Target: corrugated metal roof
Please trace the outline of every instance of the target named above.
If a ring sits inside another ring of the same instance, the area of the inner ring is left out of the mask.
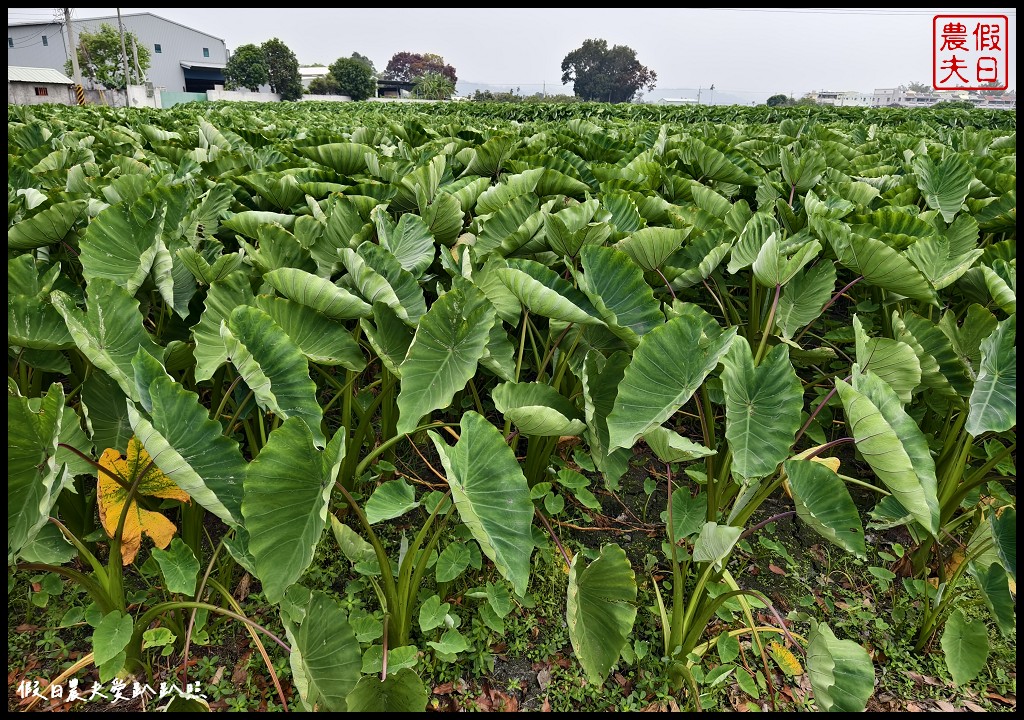
[[[55,69],[47,68],[8,66],[8,81],[50,84],[60,84],[73,85],[74,81]]]

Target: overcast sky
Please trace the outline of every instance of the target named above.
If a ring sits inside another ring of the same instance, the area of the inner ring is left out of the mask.
[[[456,68],[460,81],[522,88],[523,93],[539,91],[546,82],[547,92],[559,91],[562,58],[589,38],[604,38],[610,45],[626,45],[636,50],[639,61],[657,73],[659,89],[708,87],[714,83],[718,93],[802,94],[817,89],[870,91],[914,81],[930,83],[932,75],[932,19],[934,14],[1003,14],[1009,16],[1010,88],[1016,87],[1016,16],[1014,8],[958,9],[841,8],[801,9],[626,9],[556,8],[540,9],[372,8],[315,9],[121,8],[122,13],[150,12],[225,39],[228,49],[277,37],[292,49],[301,64],[330,63],[355,51],[369,57],[381,71],[395,52],[438,53]],[[53,18],[54,9],[8,8],[9,23]],[[115,8],[75,8],[75,17],[93,17],[117,13]]]

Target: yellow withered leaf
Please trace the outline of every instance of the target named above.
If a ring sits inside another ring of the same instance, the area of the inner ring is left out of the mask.
[[[116,449],[105,449],[99,460],[100,465],[118,476],[125,484],[120,484],[104,472],[98,472],[98,503],[101,522],[108,535],[113,538],[129,492],[125,486],[131,486],[141,472],[146,472],[136,490],[136,496],[148,496],[189,501],[190,497],[152,463],[149,455],[137,438],[132,437],[128,444],[126,457],[122,457]],[[141,545],[142,533],[148,534],[158,548],[164,549],[168,546],[176,530],[175,525],[160,513],[144,509],[133,499],[128,510],[122,533],[121,551],[123,564],[128,565],[134,560]]]
[[[803,674],[803,669],[800,663],[793,653],[783,645],[775,640],[770,643],[770,652],[773,658],[785,675],[789,677],[795,677]]]

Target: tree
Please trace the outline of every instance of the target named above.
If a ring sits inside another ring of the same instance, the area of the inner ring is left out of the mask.
[[[785,107],[794,104],[794,99],[783,94],[777,94],[767,98],[766,104],[770,107]]]
[[[414,94],[420,98],[438,100],[449,100],[455,92],[455,83],[445,76],[439,73],[430,72],[422,75],[416,80],[413,90]]]
[[[905,86],[907,90],[920,93],[927,92],[931,92],[933,88],[931,86],[921,82],[914,81],[910,82]]]
[[[229,59],[224,70],[225,84],[227,89],[245,88],[257,93],[260,85],[268,83],[269,79],[266,57],[262,49],[254,44],[245,44],[237,48],[235,52]]]
[[[400,52],[393,55],[386,68],[383,77],[389,80],[408,82],[414,82],[420,77],[428,73],[437,73],[449,79],[454,84],[458,82],[455,68],[445,62],[442,56],[430,53],[420,54],[405,52]]]
[[[341,58],[329,66],[328,76],[336,87],[338,94],[350,96],[354,100],[364,100],[376,94],[376,80],[371,68],[359,59]]]
[[[77,55],[82,76],[87,78],[107,89],[125,89],[124,64],[121,48],[121,40],[117,29],[106,23],[102,23],[98,32],[81,31],[78,37]],[[139,41],[137,36],[130,31],[125,33],[125,47],[131,49],[133,38],[137,46],[139,66],[144,77],[150,66],[151,55],[145,44]],[[73,72],[70,58],[64,65],[64,73],[70,76]]]
[[[302,84],[298,61],[294,53],[280,39],[274,38],[263,43],[261,47],[265,57],[268,74],[268,80],[272,91],[281,95],[282,100],[294,101],[299,99],[302,94]]]
[[[569,53],[562,61],[562,84],[573,82],[575,95],[587,101],[628,102],[634,99],[643,88],[654,89],[657,78],[656,73],[640,63],[637,59],[635,49],[617,45],[609,49],[606,41],[602,39],[587,39],[581,47]]]
[[[372,74],[375,76],[377,75],[377,71],[371,59],[357,52],[353,52],[350,57],[352,60],[356,60],[368,66]]]
[[[306,89],[306,93],[314,95],[338,95],[342,94],[338,85],[332,76],[329,74],[325,76],[315,78],[311,81]]]

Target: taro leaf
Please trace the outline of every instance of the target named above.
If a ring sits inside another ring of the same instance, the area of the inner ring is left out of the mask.
[[[616,545],[604,545],[597,559],[581,570],[580,554],[574,558],[570,570],[566,614],[570,639],[575,654],[581,663],[590,683],[600,687],[619,657],[635,622],[637,589],[634,572],[624,551]]]
[[[1009,314],[1015,313],[1016,307],[1015,289],[1016,285],[1015,274],[1016,270],[1015,265],[1011,265],[1002,260],[993,261],[992,267],[986,266],[980,267],[985,285],[995,303],[1005,312]]]
[[[1006,572],[1000,562],[992,562],[986,566],[984,557],[970,564],[970,572],[1002,635],[1007,638],[1014,637],[1016,632],[1015,607],[1015,592],[1011,593],[1010,586],[1010,581]]]
[[[360,372],[367,366],[362,351],[348,329],[342,323],[329,318],[304,305],[286,299],[260,295],[256,300],[256,306],[268,314],[288,335],[307,359],[320,365],[333,366],[339,365],[354,372]]]
[[[24,254],[10,260],[8,264],[8,331],[9,345],[46,350],[71,348],[76,345],[62,318],[50,303],[49,292],[60,275],[61,266],[58,262],[48,269],[44,263],[37,263],[31,254]]]
[[[565,322],[604,325],[597,311],[586,296],[552,270],[538,262],[530,260],[511,259],[507,261],[508,267],[496,268],[492,271],[508,288],[525,307],[535,314]]]
[[[140,348],[155,357],[161,357],[161,349],[144,329],[138,301],[122,287],[107,279],[97,279],[87,285],[87,308],[84,313],[76,307],[72,298],[60,291],[51,292],[51,298],[54,306],[63,317],[78,348],[87,359],[117,382],[123,392],[132,400],[139,401],[131,362]]]
[[[1016,574],[1016,520],[1015,507],[1006,507],[998,514],[994,513],[990,514],[990,520],[995,547],[998,556],[1009,577],[1015,582]]]
[[[128,498],[128,488],[141,477],[136,492],[136,496],[129,505],[121,538],[121,552],[123,565],[127,565],[133,562],[140,548],[143,534],[149,535],[157,547],[162,549],[167,547],[176,531],[174,524],[160,513],[141,508],[136,500],[139,495],[177,500],[187,502],[190,496],[182,490],[153,463],[141,442],[135,437],[129,441],[126,457],[122,458],[120,452],[115,449],[106,449],[101,456],[98,464],[120,477],[121,482],[116,481],[104,472],[98,472],[97,503],[101,522],[109,537],[114,538],[122,511]]]
[[[672,501],[672,538],[677,542],[682,539],[689,537],[699,532],[705,524],[707,515],[707,497],[706,493],[700,493],[696,496],[691,496],[689,488],[682,487],[674,489]],[[668,518],[669,514],[665,511],[660,514],[662,519],[666,524],[666,530],[669,530]]]
[[[471,411],[462,416],[460,440],[450,448],[435,432],[430,434],[444,466],[455,505],[463,522],[502,575],[513,584],[517,596],[525,595],[530,574],[530,556],[533,548],[532,527],[533,507],[527,482],[512,450],[505,442],[501,432],[480,415]]]
[[[451,608],[451,604],[446,602],[441,604],[440,598],[435,594],[428,598],[421,604],[418,617],[419,626],[422,632],[426,633],[444,624],[445,617]]]
[[[379,207],[371,213],[371,217],[375,222],[381,247],[388,251],[397,260],[401,267],[407,271],[415,278],[420,278],[433,261],[435,254],[434,241],[429,228],[421,217],[412,213],[403,214],[396,226],[388,212]]]
[[[803,271],[797,272],[783,290],[779,303],[776,318],[776,324],[785,338],[790,339],[801,329],[820,315],[825,305],[831,297],[835,286],[836,276],[835,265],[831,262],[821,262]]]
[[[413,327],[426,311],[422,289],[413,275],[403,268],[397,259],[382,247],[369,242],[363,242],[355,252],[344,247],[339,253],[359,293],[371,304],[381,302],[392,308],[398,316]]]
[[[397,672],[391,673],[383,680],[375,675],[366,675],[361,678],[347,697],[347,706],[349,712],[423,712],[426,706],[428,697],[428,689],[416,673],[408,668],[401,668]]]
[[[986,431],[1006,431],[1016,426],[1016,354],[1015,337],[1016,315],[1014,314],[999,323],[994,331],[981,343],[980,350],[981,357],[980,370],[969,400],[970,409],[965,428],[970,434],[977,436]]]
[[[162,373],[155,374],[149,385],[148,393],[151,409],[148,418],[141,414],[132,403],[127,404],[129,419],[138,439],[150,454],[158,468],[203,507],[232,527],[241,521],[242,486],[247,466],[236,441],[226,436],[219,421],[209,419],[209,410],[200,404],[199,397]],[[144,373],[145,356],[140,352],[135,362],[139,376]]]
[[[435,567],[435,574],[437,582],[449,582],[460,576],[468,566],[470,561],[470,550],[466,545],[460,542],[453,542],[446,546],[438,557]]]
[[[300,578],[310,564],[326,523],[328,504],[334,480],[345,453],[345,428],[340,428],[324,450],[317,450],[314,437],[302,417],[291,417],[272,432],[260,453],[249,465],[244,484],[242,514],[249,536],[248,549],[254,558],[258,577],[269,602],[279,603],[289,586]]]
[[[762,212],[754,214],[747,222],[741,232],[738,240],[732,249],[732,253],[727,269],[730,274],[734,274],[740,270],[751,265],[757,258],[762,248],[770,237],[778,235],[781,231],[778,222],[773,215]]]
[[[485,353],[490,330],[493,324],[493,309],[482,292],[471,286],[463,289],[454,288],[438,299],[421,319],[405,359],[400,367],[401,387],[397,402],[400,414],[396,430],[400,434],[408,433],[415,429],[424,415],[436,409],[447,407],[456,393],[474,376],[479,361]]]
[[[915,422],[904,411],[897,395],[888,385],[870,371],[862,373],[855,364],[852,386],[841,380],[836,381],[846,414],[846,419],[859,450],[868,464],[908,512],[931,534],[938,532],[939,514],[935,468],[925,437]]]
[[[977,247],[978,225],[975,219],[968,215],[961,215],[945,230],[936,236],[921,238],[908,248],[906,255],[924,274],[936,289],[944,289],[963,276],[985,251]]]
[[[800,154],[799,158],[794,158],[787,148],[782,148],[780,155],[782,174],[784,181],[802,195],[815,186],[826,169],[826,158],[821,154],[809,149],[804,149]]]
[[[342,320],[360,317],[367,317],[371,314],[369,305],[359,298],[326,279],[295,268],[281,268],[267,273],[264,277],[281,295],[293,301],[311,308],[331,319]]]
[[[753,273],[758,281],[765,286],[773,288],[777,286],[786,285],[805,265],[816,257],[822,248],[818,240],[811,240],[803,243],[795,248],[784,249],[781,242],[777,239],[777,235],[772,234],[761,247],[752,266]],[[792,256],[788,255],[792,249]]]
[[[199,322],[192,329],[195,346],[194,352],[196,361],[195,374],[197,382],[211,379],[214,373],[227,359],[228,353],[220,333],[221,323],[227,321],[232,311],[239,306],[252,304],[254,298],[247,275],[238,271],[212,283],[207,293],[205,308]]]
[[[124,395],[115,382],[105,373],[93,373],[86,378],[83,388],[82,404],[87,426],[90,431],[90,437],[96,448],[113,448],[123,452],[127,450],[128,442],[133,433],[128,408],[130,404],[126,403]]]
[[[286,230],[290,230],[295,225],[296,215],[266,211],[241,211],[233,214],[221,222],[222,227],[240,234],[248,238],[257,239],[261,230],[276,223]]]
[[[980,344],[997,329],[998,322],[995,316],[986,308],[976,303],[969,306],[961,325],[959,327],[952,311],[947,311],[936,325],[945,334],[961,364],[961,371],[971,382],[975,382],[980,371]],[[952,377],[957,373],[949,373]],[[969,394],[962,391],[963,396]],[[950,376],[950,382],[954,382]]]
[[[586,354],[582,376],[585,415],[587,423],[587,437],[591,455],[597,468],[611,487],[616,487],[619,479],[627,470],[630,451],[624,448],[610,450],[607,417],[612,411],[619,384],[629,361],[629,356],[623,352],[616,352],[606,359],[600,352],[592,351]]]
[[[955,684],[960,686],[973,680],[985,666],[990,650],[987,630],[983,621],[979,619],[968,621],[960,609],[956,609],[947,619],[940,643],[945,655],[945,661]]]
[[[332,169],[344,176],[353,175],[365,171],[367,167],[367,155],[376,156],[376,152],[373,147],[353,142],[345,142],[341,143],[332,143],[309,147],[296,147],[298,153]]]
[[[222,323],[221,332],[229,358],[253,393],[260,407],[283,418],[302,417],[318,445],[323,446],[324,436],[321,429],[322,411],[316,396],[316,386],[310,378],[308,362],[284,331],[263,311],[254,307],[245,306],[234,309],[226,325]]]
[[[223,280],[241,267],[243,262],[243,256],[241,252],[230,253],[219,255],[212,265],[200,253],[190,246],[186,246],[177,250],[175,254],[179,261],[184,264],[197,281],[206,285],[211,285],[216,282]]]
[[[131,638],[133,630],[133,622],[131,616],[115,610],[103,616],[93,633],[92,640],[94,651],[93,661],[97,666],[101,666],[114,659],[123,652]]]
[[[864,531],[858,511],[844,483],[832,469],[823,463],[807,460],[794,459],[786,461],[785,469],[799,517],[821,535],[830,541],[863,559],[867,559]]]
[[[361,563],[375,561],[376,557],[373,546],[361,537],[348,526],[340,522],[334,515],[330,515],[332,531],[343,554],[353,565]]]
[[[461,176],[474,175],[489,177],[497,177],[503,168],[505,169],[512,154],[522,141],[515,137],[499,135],[491,138],[477,147],[471,150],[472,154]]]
[[[355,687],[360,677],[361,659],[359,644],[341,606],[323,592],[315,591],[306,609],[305,616],[296,634],[286,624],[293,649],[290,661],[296,685],[305,704],[310,708],[315,706],[328,711],[343,712],[347,709],[346,697]]]
[[[90,285],[96,279],[107,279],[124,288],[129,295],[134,295],[149,275],[153,267],[159,249],[163,246],[159,236],[163,229],[166,206],[148,195],[134,202],[122,202],[107,208],[89,223],[81,240],[81,259],[83,275]],[[157,285],[171,283],[169,274],[157,279]]]
[[[720,568],[724,560],[728,557],[742,532],[743,528],[727,525],[720,525],[715,522],[708,522],[701,527],[699,535],[694,543],[693,556],[693,562],[712,562],[715,568]]]
[[[159,565],[165,581],[166,591],[173,593],[181,593],[187,596],[193,595],[197,583],[200,566],[191,549],[180,538],[174,538],[171,542],[169,550],[154,549],[152,554]]]
[[[913,348],[904,342],[887,338],[868,338],[856,313],[853,319],[857,363],[864,369],[869,370],[887,383],[899,397],[901,403],[905,405],[911,401],[911,393],[920,384],[922,375],[920,362]]]
[[[706,313],[687,304],[681,314],[643,336],[619,385],[614,407],[607,419],[610,449],[631,447],[638,438],[650,429],[661,424],[685,404],[719,362],[736,335],[736,327],[723,331],[714,321],[706,322]]]
[[[841,263],[863,276],[868,283],[901,295],[933,304],[936,304],[936,295],[931,283],[906,256],[893,249],[880,240],[851,233],[849,237],[848,253],[841,253],[837,250]]]
[[[958,354],[958,341],[954,341],[940,326],[927,319],[913,313],[903,313],[902,322],[920,345],[923,351],[935,359],[939,372],[938,377],[932,377],[931,382],[939,387],[949,386],[953,391],[963,397],[969,396],[973,387],[973,382],[968,377],[966,368]],[[971,306],[981,310],[992,321],[988,328],[990,332],[996,327],[995,317],[979,306]],[[923,371],[932,366],[926,360],[922,360],[922,382],[925,383],[929,377]],[[968,321],[973,320],[970,308],[968,314]],[[910,344],[906,338],[898,338]],[[952,331],[954,338],[959,334]],[[978,350],[980,344],[973,349]]]
[[[816,704],[823,711],[848,712],[863,712],[874,689],[874,670],[871,659],[867,652],[854,641],[838,639],[827,625],[812,619],[806,658],[807,671]]]
[[[9,250],[28,250],[54,244],[63,240],[74,226],[86,213],[88,202],[84,200],[74,200],[55,204],[9,227],[8,244]]]
[[[439,243],[449,247],[455,243],[463,228],[464,213],[458,197],[447,192],[439,192],[434,198],[433,202],[421,212],[421,216],[433,238]]]
[[[788,347],[783,344],[776,345],[762,361],[759,366],[755,367],[751,350],[745,338],[740,337],[733,341],[729,351],[722,356],[722,380],[726,403],[726,437],[733,455],[732,471],[744,478],[759,478],[771,474],[788,455],[801,421],[801,412],[803,405],[803,389],[790,361]]]
[[[916,175],[917,186],[929,207],[939,211],[947,223],[952,222],[964,203],[974,176],[969,163],[958,154],[948,153],[944,159],[937,164],[926,154],[919,154],[913,158],[913,168]]]
[[[580,287],[594,305],[613,333],[619,336],[632,347],[636,347],[640,337],[664,322],[664,317],[650,287],[644,280],[642,270],[631,261],[627,255],[613,248],[588,245],[582,249],[581,258],[584,273]]]
[[[414,335],[414,330],[394,313],[391,308],[382,303],[375,303],[373,309],[373,325],[367,318],[361,318],[359,322],[368,342],[386,369],[394,376],[401,377],[401,365],[407,354]]]
[[[472,272],[472,281],[487,297],[494,306],[499,317],[512,325],[517,325],[522,313],[521,303],[494,271],[495,269],[507,267],[507,261],[493,254],[488,256],[486,260],[480,268]],[[464,259],[468,256],[464,254]]]
[[[671,463],[692,460],[716,454],[716,451],[694,442],[665,427],[659,426],[644,432],[643,439],[662,462]]]
[[[466,639],[458,630],[453,628],[445,632],[442,636],[440,641],[430,641],[426,643],[435,650],[440,656],[450,656],[447,661],[450,662],[454,660],[454,656],[469,649],[469,645]]]
[[[382,521],[399,517],[420,504],[415,499],[414,488],[402,479],[396,479],[382,484],[373,492],[365,504],[364,509],[367,520],[371,525]]]
[[[681,246],[687,234],[685,231],[672,228],[658,227],[651,227],[638,230],[625,239],[618,242],[616,248],[627,255],[639,266],[644,270],[651,272],[661,267]]]
[[[551,386],[543,383],[516,383],[508,382],[497,385],[492,392],[492,398],[496,409],[515,424],[523,434],[530,435],[556,437],[582,434],[586,427],[581,414],[572,403]]]
[[[8,403],[8,564],[12,565],[23,548],[33,540],[46,523],[60,490],[62,468],[56,464],[57,445],[65,411],[63,387],[55,382],[42,398],[38,409],[34,411],[30,408],[28,399],[12,393],[9,388]]]

